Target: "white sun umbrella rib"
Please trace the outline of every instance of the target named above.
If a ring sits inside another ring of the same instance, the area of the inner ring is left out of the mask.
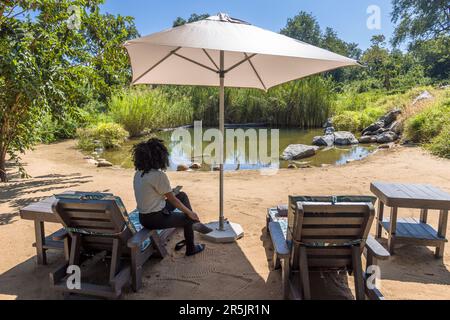
[[[135,83],[145,76],[159,65],[162,63],[177,52],[177,51],[181,49],[181,47],[177,47],[176,49],[172,50],[165,56],[152,66],[139,76],[132,82],[133,84]]]
[[[263,87],[266,92],[267,90],[267,88],[262,79],[260,75],[257,71],[254,65],[251,60],[251,56],[250,59],[247,54],[248,53],[244,53],[244,54],[248,60],[249,63],[255,74]]]

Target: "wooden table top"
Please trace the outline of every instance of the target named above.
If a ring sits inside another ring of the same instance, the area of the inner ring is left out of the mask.
[[[52,205],[56,199],[53,195],[40,201],[32,203],[20,209],[20,218],[28,220],[36,220],[48,222],[52,222],[59,223],[60,221],[57,215],[53,213],[52,209]]]
[[[428,184],[414,184],[394,183],[375,182],[371,183],[370,190],[386,205],[392,207],[415,208],[425,209],[448,210],[450,209],[450,194],[447,193],[438,188]]]

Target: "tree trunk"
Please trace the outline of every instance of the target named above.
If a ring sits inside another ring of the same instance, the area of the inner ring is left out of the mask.
[[[8,181],[6,173],[6,155],[5,153],[0,151],[0,181],[2,182],[6,182]]]

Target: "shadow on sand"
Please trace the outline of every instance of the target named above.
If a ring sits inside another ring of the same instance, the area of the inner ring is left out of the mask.
[[[90,176],[84,176],[78,173],[65,175],[55,174],[34,177],[27,179],[14,179],[7,183],[0,185],[1,189],[0,198],[0,204],[9,203],[10,212],[0,214],[0,225],[5,225],[13,222],[13,219],[19,215],[19,209],[33,202],[37,202],[49,196],[49,193],[53,194],[64,191],[71,188],[75,188],[81,185],[92,181]]]
[[[239,242],[228,244],[218,244],[206,242],[207,246],[205,251],[197,256],[185,257],[183,251],[177,252],[173,251],[174,244],[182,238],[182,232],[177,231],[167,243],[168,255],[163,259],[153,258],[144,265],[143,276],[143,287],[138,293],[134,293],[128,287],[124,292],[123,299],[265,299],[281,299],[280,276],[278,272],[270,272],[260,276],[239,246]],[[35,257],[31,258],[0,275],[0,295],[6,295],[16,299],[63,299],[61,295],[50,290],[48,274],[59,266],[63,261],[62,252],[49,252],[47,266],[37,266]]]

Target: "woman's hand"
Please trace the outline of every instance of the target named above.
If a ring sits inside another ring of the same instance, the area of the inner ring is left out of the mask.
[[[201,221],[200,220],[197,214],[185,206],[173,193],[174,192],[170,192],[166,194],[165,195],[167,199],[172,205],[180,210],[185,214],[192,220],[197,222]]]
[[[196,213],[191,211],[192,212],[186,213],[189,218],[194,221],[199,222],[200,222],[200,220],[197,214]]]

